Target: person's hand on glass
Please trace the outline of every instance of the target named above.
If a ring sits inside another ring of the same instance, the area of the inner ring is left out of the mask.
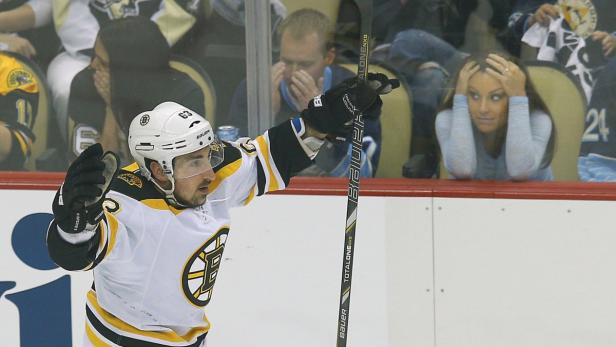
[[[548,26],[551,19],[556,18],[560,16],[558,6],[548,3],[544,3],[546,4],[541,5],[529,19],[529,26],[533,26],[536,22],[543,26]]]
[[[615,52],[616,48],[616,38],[609,33],[604,31],[596,31],[591,34],[592,41],[598,41],[602,44],[603,52],[604,56],[607,57],[611,55]]]
[[[284,62],[278,62],[272,66],[271,76],[272,84],[272,108],[273,114],[277,114],[280,110],[281,106],[281,96],[279,88],[281,82],[284,76],[285,64]]]
[[[6,34],[0,34],[0,43],[4,43],[6,46],[8,51],[20,54],[28,58],[31,58],[37,54],[36,50],[31,43],[27,39],[20,37],[16,35]]]
[[[476,62],[471,60],[464,65],[460,71],[457,82],[456,87],[456,94],[462,95],[466,95],[468,90],[468,82],[472,75],[479,71],[480,67]]]
[[[486,70],[486,72],[495,78],[500,81],[506,94],[510,97],[517,96],[526,96],[526,91],[525,87],[526,81],[526,75],[516,64],[496,54],[489,54],[486,60],[489,66]]]

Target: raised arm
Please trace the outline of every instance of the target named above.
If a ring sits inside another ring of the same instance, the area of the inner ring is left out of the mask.
[[[48,229],[47,238],[48,251],[52,259],[60,266],[68,270],[84,270],[92,268],[105,257],[110,233],[117,233],[118,223],[114,216],[103,211],[102,204],[113,178],[118,173],[118,157],[112,154],[103,154],[101,144],[96,144],[87,148],[69,167],[65,180],[55,196],[52,207],[54,218]]]
[[[0,12],[0,32],[17,32],[45,25],[51,22],[52,16],[52,1],[48,0],[31,0],[26,3],[14,9],[2,12]]]
[[[480,68],[479,64],[473,61],[469,61],[461,68],[456,85],[456,89],[453,101],[453,109],[444,111],[437,115],[435,127],[445,166],[449,173],[454,177],[458,179],[471,179],[475,174],[477,165],[476,152],[473,130],[467,99],[468,84],[470,77],[474,75]]]
[[[526,91],[527,76],[519,66],[495,54],[490,54],[486,60],[490,67],[486,70],[491,76],[500,81],[505,92],[509,96],[508,115],[508,123],[505,148],[507,173],[513,180],[525,180],[539,169],[552,130],[549,116],[544,113],[530,115],[528,98]]]
[[[377,116],[381,113],[374,111],[383,105],[379,95],[387,93],[399,85],[398,80],[389,80],[384,74],[370,74],[367,85],[358,85],[354,78],[343,82],[322,95],[316,97],[310,101],[308,108],[303,111],[301,115],[274,127],[255,139],[233,144],[234,148],[225,149],[225,163],[216,171],[216,180],[212,185],[216,190],[224,181],[233,182],[226,187],[236,187],[232,193],[227,193],[233,206],[245,204],[254,197],[271,191],[285,189],[291,177],[311,164],[325,138],[345,140],[352,129],[354,109],[362,110],[367,117]],[[356,100],[355,94],[360,95]]]
[[[477,163],[474,136],[466,96],[462,95],[454,95],[453,109],[440,112],[437,116],[435,126],[438,140],[441,150],[445,167],[451,176],[457,179],[471,179],[475,175]]]

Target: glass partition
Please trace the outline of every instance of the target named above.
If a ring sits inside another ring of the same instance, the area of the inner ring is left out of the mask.
[[[610,124],[614,114],[616,27],[613,2],[564,0],[554,1],[509,1],[483,0],[473,1],[373,1],[371,70],[399,78],[403,83],[398,91],[382,97],[384,102],[378,131],[364,144],[366,157],[372,156],[372,175],[379,177],[443,178],[500,180],[524,180],[613,181],[615,151],[611,139]],[[335,18],[333,70],[338,66],[354,71],[357,60],[360,15],[353,1],[340,0],[327,2],[285,1],[290,15],[301,8],[314,8],[330,19]],[[371,140],[376,140],[377,150],[373,152],[365,150]],[[327,175],[338,174],[330,170]]]
[[[130,161],[125,134],[133,117],[165,100],[180,102],[205,115],[224,138],[255,136],[271,126],[298,115],[315,96],[357,73],[360,15],[353,0],[274,0],[254,2],[223,0],[114,2],[93,0],[75,10],[77,1],[1,1],[0,7],[0,49],[2,84],[2,122],[0,126],[0,170],[64,171],[74,155],[96,141]],[[363,177],[519,180],[613,181],[616,176],[614,133],[610,128],[615,116],[616,20],[613,2],[605,0],[511,1],[489,0],[373,0],[370,70],[401,80],[401,87],[384,96],[379,118],[365,122],[362,171]],[[325,142],[313,166],[299,174],[308,176],[346,176],[349,163],[349,145],[343,141]],[[145,22],[120,19],[140,17],[156,24],[157,32]]]
[[[71,160],[88,146],[96,142],[102,143],[104,148],[119,153],[124,165],[132,161],[126,143],[127,132],[133,118],[165,101],[172,101],[183,105],[208,119],[214,128],[230,124],[229,108],[234,93],[246,78],[246,11],[240,1],[211,1],[38,1],[27,1],[5,1],[0,4],[0,31],[8,34],[0,34],[0,73],[3,77],[1,92],[3,125],[0,129],[0,169],[23,170],[64,171]]]

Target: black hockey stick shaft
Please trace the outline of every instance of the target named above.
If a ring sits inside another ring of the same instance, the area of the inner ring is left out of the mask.
[[[353,265],[354,249],[358,202],[363,132],[364,126],[362,115],[359,111],[354,114],[351,159],[351,163],[349,173],[349,182],[347,194],[347,206],[344,249],[339,308],[337,336],[337,347],[346,347],[347,343],[351,288]],[[361,26],[360,37],[360,55],[358,65],[358,82],[365,82],[368,76],[369,48],[372,19],[372,0],[355,0],[360,13]]]

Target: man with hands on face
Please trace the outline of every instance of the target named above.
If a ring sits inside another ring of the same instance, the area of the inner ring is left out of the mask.
[[[353,76],[353,72],[333,64],[336,55],[335,50],[330,41],[333,33],[332,25],[325,15],[313,9],[302,9],[292,13],[277,27],[280,40],[280,59],[272,67],[272,110],[275,116],[274,123],[278,123],[293,117],[306,107],[313,98],[327,91],[334,85]],[[304,174],[328,175],[340,168],[339,162],[346,154],[350,142],[332,141],[325,145],[316,161],[316,165]],[[380,108],[376,108],[372,111],[377,114],[365,117],[364,138],[365,144],[372,144],[371,159],[362,166],[362,173],[369,171],[373,174],[377,167],[381,140],[381,127],[377,117],[380,113]],[[246,83],[244,80],[236,89],[230,106],[229,122],[239,128],[240,135],[247,135],[247,120],[250,114],[248,113]]]
[[[522,180],[553,180],[550,164],[553,156],[555,132],[552,119],[542,100],[537,94],[525,71],[524,67],[498,54],[490,54],[478,56],[471,56],[452,80],[451,88],[436,119],[436,131],[445,167],[452,177],[458,179]]]

